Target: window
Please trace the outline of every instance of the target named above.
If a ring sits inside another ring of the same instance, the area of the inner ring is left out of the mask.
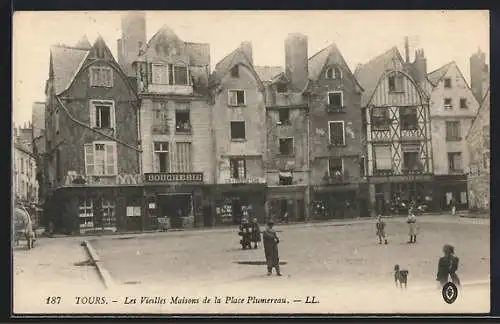
[[[246,177],[246,163],[245,159],[241,158],[231,158],[230,161],[230,166],[231,178],[236,179],[245,179]]]
[[[286,108],[282,108],[280,109],[279,110],[279,121],[281,125],[285,124],[289,124],[290,122],[290,110]]]
[[[91,100],[91,126],[95,128],[108,129],[113,129],[115,125],[115,117],[114,101],[105,101]]]
[[[467,100],[464,98],[460,98],[460,108],[463,109],[468,109],[468,107]]]
[[[192,170],[192,144],[189,142],[177,142],[176,145],[177,170],[177,172],[191,172]]]
[[[115,227],[116,223],[115,208],[115,204],[112,200],[103,199],[102,202],[102,215],[103,219],[102,219],[104,228],[105,227]]]
[[[373,108],[371,111],[371,115],[372,129],[375,130],[389,130],[390,128],[391,121],[389,117],[389,112],[387,108],[376,107],[378,108]]]
[[[449,171],[452,172],[462,172],[462,156],[461,152],[455,152],[451,153],[448,153],[448,159]]]
[[[90,68],[90,85],[94,87],[113,87],[113,71],[111,68],[107,67],[99,67],[95,66]]]
[[[403,107],[398,111],[400,112],[401,128],[403,130],[412,130],[417,129],[418,124],[417,113],[416,109],[413,107]]]
[[[94,142],[84,145],[85,163],[85,169],[86,175],[102,175],[106,176],[113,175],[117,175],[117,159],[116,142]]]
[[[186,66],[174,66],[174,83],[177,85],[189,85],[188,70]]]
[[[169,172],[169,143],[167,142],[156,142],[152,145],[154,145],[154,153],[153,168],[153,172],[165,173]]]
[[[191,133],[190,115],[189,111],[176,111],[176,132],[181,133]]]
[[[328,92],[328,104],[330,108],[337,109],[341,109],[343,106],[343,93],[340,91],[335,91],[333,92]]]
[[[246,140],[245,123],[244,121],[231,121],[230,128],[231,126],[231,139],[234,140]]]
[[[366,170],[365,163],[365,157],[361,157],[360,160],[360,166],[359,164],[360,170],[360,176],[365,178],[366,174],[365,168]]]
[[[287,86],[287,84],[285,83],[278,83],[276,84],[277,92],[280,93],[286,93],[288,91]]]
[[[241,106],[246,104],[246,100],[245,91],[243,90],[229,90],[228,93],[228,105],[233,106]]]
[[[337,67],[330,67],[326,69],[325,78],[327,79],[342,79],[342,71]]]
[[[279,141],[279,146],[280,154],[283,155],[292,155],[294,152],[293,138],[280,138]]]
[[[344,121],[330,121],[329,124],[329,134],[330,144],[333,145],[339,146],[340,145],[345,145],[345,136]]]
[[[403,152],[403,170],[406,171],[416,171],[422,169],[420,168],[419,157],[419,153],[417,152]]]
[[[461,140],[460,127],[460,121],[446,121],[446,140],[449,141],[457,141]]]
[[[158,64],[152,64],[152,83],[155,84],[168,84],[168,69],[166,65]]]
[[[292,172],[288,171],[280,171],[279,174],[279,185],[293,185],[293,176]]]
[[[374,151],[375,169],[378,170],[391,170],[392,168],[392,164],[391,147],[387,145],[383,145],[385,146],[374,146]]]
[[[388,82],[389,88],[389,92],[403,92],[404,90],[404,80],[402,75],[396,74],[398,75],[394,74],[390,76],[389,75]]]
[[[239,67],[240,66],[236,65],[231,69],[231,77],[235,78],[239,78]]]
[[[445,78],[444,81],[444,87],[447,88],[452,88],[452,82],[451,78]]]
[[[164,134],[168,133],[169,128],[168,123],[169,118],[168,117],[167,102],[154,101],[153,104],[153,108],[152,129],[153,133],[158,134]]]
[[[444,109],[449,110],[453,109],[452,103],[452,99],[450,98],[445,98],[444,101]]]
[[[91,199],[82,199],[79,203],[79,211],[80,227],[81,229],[86,228],[93,228],[94,226],[94,222],[93,203]]]
[[[329,158],[328,163],[328,173],[330,177],[341,177],[343,174],[343,160],[340,158]]]

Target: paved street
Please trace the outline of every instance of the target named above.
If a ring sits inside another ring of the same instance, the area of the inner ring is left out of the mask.
[[[265,265],[250,265],[237,263],[265,261],[262,249],[242,252],[238,247],[238,237],[235,230],[191,231],[100,238],[91,241],[117,286],[114,293],[120,296],[153,294],[191,296],[216,295],[259,296],[281,296],[293,299],[316,295],[323,301],[319,304],[313,305],[296,304],[280,305],[257,304],[247,305],[189,305],[147,306],[149,311],[174,312],[406,312],[485,312],[489,310],[489,228],[487,220],[453,218],[446,216],[422,216],[420,220],[420,234],[416,245],[407,245],[407,228],[404,218],[388,220],[389,245],[379,245],[375,236],[374,220],[354,222],[334,222],[327,224],[277,226],[281,240],[280,254],[284,276],[267,278]],[[461,263],[458,273],[465,284],[462,298],[451,306],[444,303],[435,285],[435,273],[442,245],[449,242],[454,244]],[[403,295],[393,287],[392,267],[397,263],[410,271],[408,291]],[[137,312],[143,310],[145,306],[128,306],[119,307],[121,311]]]
[[[88,260],[86,252],[80,245],[81,239],[77,238],[65,238],[55,239],[43,238],[38,240],[35,249],[29,250],[24,249],[25,242],[21,242],[21,248],[14,249],[13,262],[14,313],[54,312],[71,311],[75,307],[69,301],[74,299],[75,294],[98,294],[104,291],[104,287],[94,267],[86,265],[82,266],[74,265]],[[50,296],[62,296],[62,305],[46,305],[46,299]]]

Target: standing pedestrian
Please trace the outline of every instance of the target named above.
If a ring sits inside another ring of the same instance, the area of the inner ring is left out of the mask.
[[[453,216],[455,216],[456,212],[456,201],[453,195],[450,200],[450,204],[451,214]]]
[[[409,233],[410,239],[407,243],[409,244],[414,243],[416,243],[417,229],[417,219],[413,211],[412,210],[409,214],[407,221],[407,222],[409,226]]]
[[[272,269],[275,268],[277,276],[281,276],[279,264],[279,256],[278,249],[279,239],[274,229],[273,230],[274,223],[272,220],[268,221],[266,230],[263,233],[263,238],[264,250],[267,264],[268,276],[272,275]]]
[[[243,218],[240,226],[239,233],[238,233],[241,237],[240,243],[242,247],[243,250],[248,249],[246,248],[251,249],[251,228],[246,218]]]
[[[257,218],[253,218],[252,220],[251,227],[251,241],[252,241],[254,245],[254,249],[257,249],[258,247],[258,243],[261,242],[261,234],[260,227],[257,221]]]
[[[437,275],[436,279],[439,283],[442,288],[449,280],[459,287],[460,287],[460,280],[456,272],[458,268],[459,258],[455,256],[455,252],[453,246],[449,244],[445,244],[443,247],[444,256],[439,259]]]
[[[386,223],[382,220],[382,216],[380,213],[377,217],[376,228],[376,235],[378,236],[379,240],[379,244],[383,244],[382,243],[384,240],[384,244],[388,244],[388,242],[386,238],[386,235],[385,231]]]

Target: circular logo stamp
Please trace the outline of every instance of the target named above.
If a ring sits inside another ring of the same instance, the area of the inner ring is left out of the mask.
[[[457,286],[453,283],[452,282],[448,282],[443,286],[442,291],[442,296],[444,300],[446,303],[451,304],[455,302],[458,296],[458,290]]]

